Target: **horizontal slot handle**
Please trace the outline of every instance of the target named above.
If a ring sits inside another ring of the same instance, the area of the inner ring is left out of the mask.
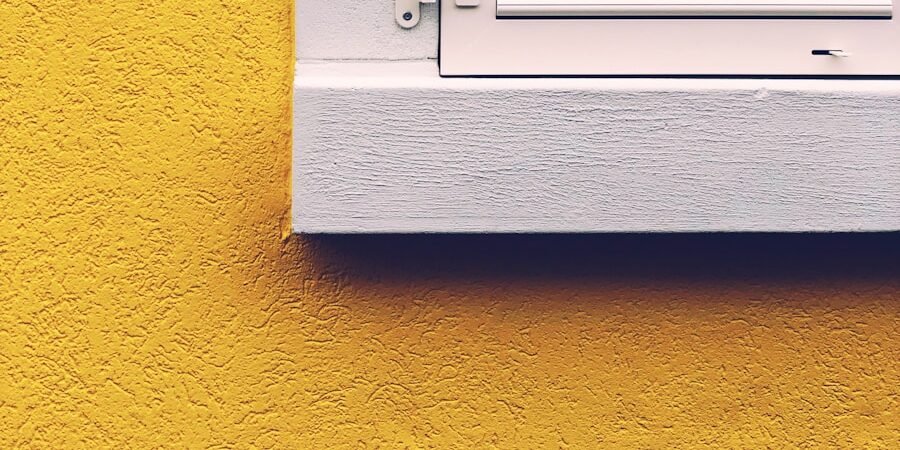
[[[497,14],[498,18],[547,17],[586,17],[669,16],[786,17],[845,17],[890,18],[892,14],[892,0],[884,0],[718,0],[636,0],[632,1],[614,0],[497,0]]]

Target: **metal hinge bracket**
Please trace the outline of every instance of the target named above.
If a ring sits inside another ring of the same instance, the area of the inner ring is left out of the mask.
[[[397,22],[401,27],[409,29],[414,27],[419,23],[421,15],[420,4],[431,4],[436,3],[437,0],[395,0],[395,17]]]

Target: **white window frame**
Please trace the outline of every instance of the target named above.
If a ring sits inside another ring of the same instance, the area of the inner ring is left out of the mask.
[[[892,18],[892,5],[884,0],[669,0],[622,0],[618,4],[613,0],[481,0],[476,7],[467,1],[443,0],[441,4],[440,66],[442,76],[643,75],[807,76],[817,77],[876,76],[900,76],[900,23]]]

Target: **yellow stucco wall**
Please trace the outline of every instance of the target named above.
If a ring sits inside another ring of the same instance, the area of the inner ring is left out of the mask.
[[[900,448],[900,289],[892,256],[884,256],[885,238],[850,239],[848,247],[833,253],[787,239],[745,238],[477,238],[302,239],[288,236],[290,148],[291,2],[287,0],[221,1],[0,1],[0,448],[502,448],[717,447]],[[825,246],[849,242],[845,238],[828,238]]]

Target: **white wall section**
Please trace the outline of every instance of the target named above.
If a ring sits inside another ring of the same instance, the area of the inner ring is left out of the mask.
[[[426,4],[421,7],[422,19],[416,27],[408,30],[399,27],[395,21],[393,0],[297,0],[295,13],[296,47],[297,58],[303,60],[399,60],[432,59],[437,57],[438,17],[437,4]]]

